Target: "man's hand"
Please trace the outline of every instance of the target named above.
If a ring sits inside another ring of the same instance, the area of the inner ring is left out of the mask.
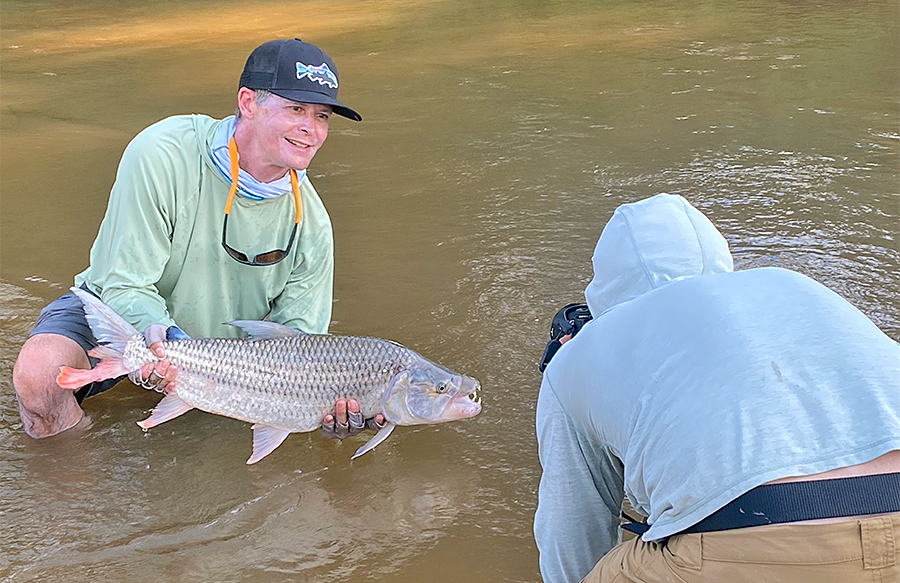
[[[357,401],[352,399],[348,401],[339,398],[335,406],[335,413],[326,415],[321,428],[322,434],[327,437],[341,439],[358,434],[364,430],[381,430],[386,424],[384,416],[380,413],[369,419],[364,419]]]
[[[182,339],[188,337],[177,327],[168,327],[162,324],[155,324],[148,327],[144,333],[146,344],[153,354],[160,360],[155,363],[147,363],[140,370],[129,374],[131,381],[145,388],[161,392],[168,392],[174,390],[177,367],[173,365],[167,360],[163,343],[167,339]]]

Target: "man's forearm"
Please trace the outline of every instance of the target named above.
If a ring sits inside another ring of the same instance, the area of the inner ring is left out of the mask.
[[[537,409],[537,430],[540,460],[543,470],[539,491],[539,499],[534,525],[535,538],[540,554],[540,568],[545,583],[578,583],[609,550],[619,542],[619,512],[624,495],[621,465],[608,454],[607,447],[579,435],[545,379],[540,392]]]

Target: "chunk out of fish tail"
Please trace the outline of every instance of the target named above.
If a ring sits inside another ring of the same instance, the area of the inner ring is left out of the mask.
[[[57,382],[60,387],[66,389],[77,389],[89,383],[118,377],[138,369],[144,362],[125,362],[125,355],[128,344],[141,334],[131,325],[94,295],[80,288],[72,287],[71,291],[81,300],[87,321],[94,336],[101,345],[88,352],[90,356],[100,358],[100,362],[91,370],[82,370],[69,367],[61,367]],[[146,362],[151,362],[153,358],[148,358]]]
[[[117,354],[122,355],[129,341],[136,335],[140,335],[139,331],[126,321],[112,309],[91,293],[79,288],[73,287],[69,289],[81,300],[86,319],[94,336],[99,344],[111,349]]]

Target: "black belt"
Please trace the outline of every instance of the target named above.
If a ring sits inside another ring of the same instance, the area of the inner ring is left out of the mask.
[[[895,512],[900,512],[900,472],[844,478],[763,485],[750,490],[699,522],[677,534],[708,532],[800,521]],[[622,527],[640,535],[651,527],[646,524],[633,522]]]

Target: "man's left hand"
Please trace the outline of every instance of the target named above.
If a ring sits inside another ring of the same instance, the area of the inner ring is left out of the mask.
[[[369,419],[364,419],[357,401],[353,399],[349,400],[339,399],[335,406],[334,415],[330,414],[325,416],[321,429],[322,433],[325,437],[341,439],[355,435],[364,430],[381,430],[386,424],[384,416],[380,413]]]

